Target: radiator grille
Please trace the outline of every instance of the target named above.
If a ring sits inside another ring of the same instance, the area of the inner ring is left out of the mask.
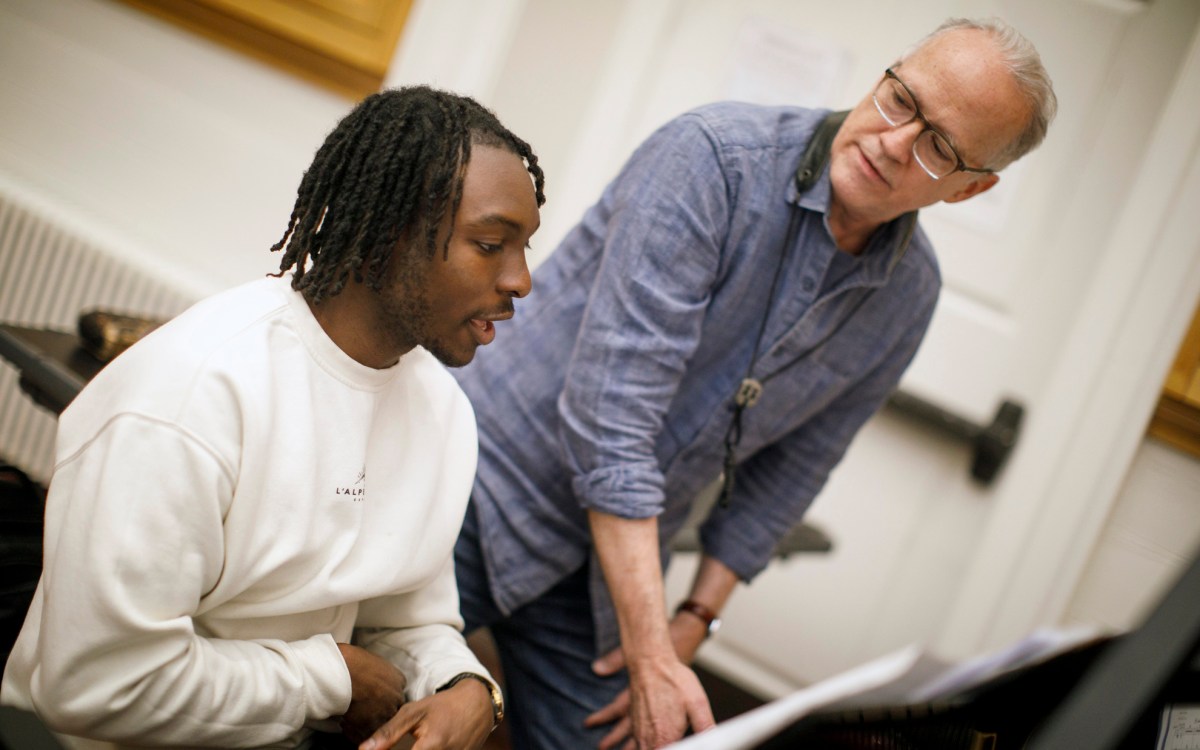
[[[193,297],[149,272],[139,269],[104,244],[85,236],[86,232],[47,208],[0,189],[0,322],[73,331],[80,311],[97,307],[134,315],[171,317],[193,302]],[[2,459],[21,467],[37,481],[47,483],[53,466],[53,449],[56,420],[54,414],[36,405],[19,389],[17,369],[0,359],[0,455]]]

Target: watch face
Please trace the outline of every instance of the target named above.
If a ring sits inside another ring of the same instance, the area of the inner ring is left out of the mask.
[[[720,628],[722,622],[720,618],[715,618],[708,624],[708,634],[711,635],[715,634]]]

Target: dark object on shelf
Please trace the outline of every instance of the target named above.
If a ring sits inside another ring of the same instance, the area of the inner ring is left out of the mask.
[[[145,335],[159,326],[165,321],[115,313],[103,310],[91,310],[80,315],[78,319],[78,331],[85,349],[100,361],[106,363],[110,361]]]

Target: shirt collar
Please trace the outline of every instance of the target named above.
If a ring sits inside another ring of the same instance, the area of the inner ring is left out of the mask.
[[[873,234],[865,250],[860,256],[866,270],[870,276],[886,280],[901,261],[906,253],[917,223],[917,211],[911,211],[891,221]],[[795,180],[791,181],[788,188],[788,200],[803,209],[822,214],[825,231],[829,232],[826,215],[831,197],[830,169],[827,163],[821,175],[809,190],[802,194],[798,192]]]

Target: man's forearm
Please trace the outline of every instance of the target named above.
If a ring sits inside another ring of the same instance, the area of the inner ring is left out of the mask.
[[[703,688],[694,672],[680,660],[667,622],[658,535],[657,519],[623,519],[590,510],[589,517],[595,546],[616,609],[624,659],[630,680],[628,709],[632,738],[639,747],[652,748],[663,747],[680,739],[689,726],[696,731],[702,731],[713,725],[712,712]]]
[[[716,558],[704,555],[693,581],[688,598],[698,602],[716,612],[721,612],[739,580],[737,574]]]
[[[631,664],[641,658],[674,653],[667,627],[663,580],[658,542],[658,524],[656,518],[640,519],[626,519],[595,511],[589,511],[589,520],[595,547],[616,611],[626,661]]]

